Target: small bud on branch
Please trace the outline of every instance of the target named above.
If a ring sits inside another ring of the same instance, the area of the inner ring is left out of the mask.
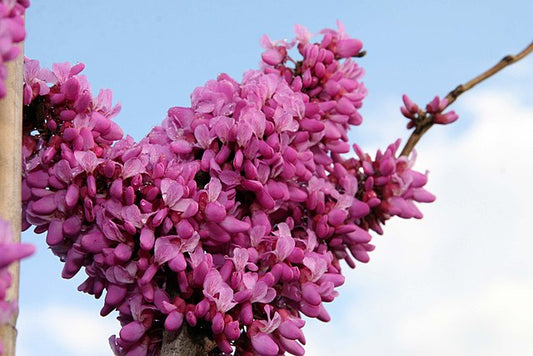
[[[528,46],[516,55],[508,55],[503,58],[495,65],[479,75],[464,84],[459,85],[454,89],[448,93],[442,101],[437,97],[431,102],[427,106],[425,111],[418,108],[405,94],[403,98],[405,106],[401,108],[402,114],[413,121],[408,122],[408,128],[415,128],[401,152],[401,156],[408,156],[421,138],[434,124],[447,124],[457,120],[458,116],[452,111],[445,113],[442,112],[447,108],[463,93],[471,89],[478,84],[494,75],[504,68],[522,59],[533,51],[533,41]]]

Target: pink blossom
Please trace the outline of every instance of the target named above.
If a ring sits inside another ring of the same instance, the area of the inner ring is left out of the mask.
[[[103,90],[94,99],[82,65],[58,64],[51,73],[40,69],[37,62],[27,62],[25,90],[28,94],[25,110],[34,110],[37,101],[44,105],[24,131],[23,227],[35,226],[35,232],[46,232],[51,251],[65,262],[62,275],[69,279],[82,270],[89,276],[79,289],[98,298],[105,294],[102,316],[116,309],[123,329],[109,341],[116,355],[158,354],[163,330],[177,331],[183,326],[209,325],[209,336],[223,353],[274,355],[288,353],[302,356],[304,343],[302,314],[324,321],[330,320],[325,306],[339,295],[336,289],[344,283],[340,260],[354,268],[355,261],[368,262],[372,249],[370,229],[381,233],[384,222],[393,216],[420,218],[416,202],[432,202],[433,196],[423,188],[428,177],[412,169],[415,157],[397,157],[398,141],[373,158],[354,145],[357,157],[347,158],[342,155],[349,152],[348,129],[363,122],[359,111],[367,90],[361,82],[363,71],[351,57],[357,56],[363,44],[349,37],[340,23],[338,31],[323,30],[317,43],[303,26],[297,27],[294,41],[272,41],[266,36],[261,41],[266,50],[260,69],[246,72],[241,83],[223,74],[192,91],[190,107],[170,108],[163,122],[138,143],[124,133],[112,119],[121,107],[112,103],[111,91]],[[404,98],[407,114],[411,116],[415,105]],[[428,106],[432,110],[445,106],[439,99]],[[444,114],[435,121],[454,119]]]
[[[215,302],[217,309],[221,312],[226,312],[232,308],[237,304],[233,300],[233,292],[229,286],[223,281],[218,270],[213,269],[208,272],[206,276],[203,284],[204,288],[203,294],[211,301]]]

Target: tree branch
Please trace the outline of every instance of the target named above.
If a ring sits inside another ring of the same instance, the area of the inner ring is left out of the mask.
[[[172,332],[164,331],[163,335],[163,339],[161,352],[160,356],[205,356],[216,347],[216,343],[206,337],[199,337],[198,335],[194,335],[194,331],[184,322],[181,328],[178,332]]]
[[[449,107],[460,95],[471,89],[480,83],[494,75],[506,67],[520,60],[525,57],[533,51],[533,41],[529,45],[516,55],[508,55],[503,58],[495,65],[484,72],[465,83],[458,86],[447,94],[445,98],[447,102],[442,111]],[[432,127],[434,123],[431,116],[428,116],[426,112],[422,111],[420,114],[421,120],[417,122],[414,130],[408,140],[400,155],[408,156],[412,151],[422,136]]]

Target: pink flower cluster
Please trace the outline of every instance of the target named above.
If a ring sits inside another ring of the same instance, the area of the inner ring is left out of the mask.
[[[448,99],[441,99],[437,96],[429,103],[426,106],[426,110],[421,110],[418,105],[411,101],[411,100],[407,95],[403,95],[403,99],[404,105],[401,109],[401,113],[410,120],[407,125],[407,129],[413,128],[427,116],[431,119],[431,123],[439,124],[443,125],[453,123],[458,119],[458,115],[453,110],[443,113],[448,105]]]
[[[17,302],[7,300],[7,291],[11,285],[12,281],[12,277],[8,269],[11,264],[34,253],[35,248],[33,245],[22,243],[15,243],[13,240],[13,235],[10,224],[6,221],[0,218],[0,326],[8,323],[11,317],[17,308]],[[3,355],[3,347],[1,339],[0,342],[0,355]]]
[[[23,41],[26,34],[24,26],[24,15],[26,8],[28,8],[30,4],[30,0],[1,0],[0,3],[0,99],[4,97],[6,93],[6,88],[4,82],[7,77],[7,69],[5,65],[5,62],[13,60],[18,56],[20,51],[16,44]]]
[[[35,224],[35,232],[47,232],[46,239],[52,250],[64,262],[63,277],[72,278],[83,266],[89,278],[78,288],[98,298],[105,293],[102,316],[118,309],[122,330],[109,340],[116,355],[156,355],[160,350],[163,330],[174,331],[186,325],[193,333],[202,334],[216,342],[215,354],[258,355],[304,354],[303,315],[325,321],[330,319],[324,305],[337,297],[336,288],[344,283],[340,261],[344,260],[354,268],[354,259],[366,263],[371,246],[369,228],[381,232],[380,225],[392,216],[421,218],[414,203],[434,200],[423,188],[427,176],[411,170],[412,160],[396,156],[397,142],[373,160],[356,146],[357,158],[344,158],[350,152],[347,129],[362,122],[359,112],[366,90],[360,81],[363,71],[352,59],[360,53],[362,42],[349,37],[343,30],[322,30],[320,43],[311,43],[312,36],[304,27],[296,26],[297,37],[292,42],[263,40],[262,69],[247,72],[240,83],[224,74],[193,91],[190,107],[172,107],[164,121],[137,144],[131,137],[122,138],[122,131],[111,119],[119,110],[112,106],[110,91],[103,91],[94,99],[80,65],[56,64],[52,72],[40,69],[37,61],[26,62],[23,199],[25,228]],[[302,59],[296,60],[289,55],[293,47]]]

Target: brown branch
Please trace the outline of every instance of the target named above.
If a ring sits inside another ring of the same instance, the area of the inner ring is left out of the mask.
[[[184,320],[183,325],[179,331],[173,332],[164,331],[163,336],[162,347],[160,355],[163,356],[203,356],[207,355],[216,347],[216,343],[205,336],[195,335],[194,329],[190,328]]]
[[[23,55],[19,54],[18,58],[6,64],[8,75],[5,83],[7,91],[6,96],[0,101],[0,212],[3,218],[11,223],[13,234],[14,242],[20,242],[21,214],[21,178],[22,156],[21,152],[22,142],[22,127]],[[0,325],[0,339],[4,346],[3,356],[14,356],[17,332],[16,327],[16,322],[18,315],[17,310],[6,325]],[[16,302],[18,298],[19,278],[19,262],[10,265],[9,271],[12,277],[11,287],[7,291],[7,300]],[[22,43],[19,47],[22,54]]]
[[[421,138],[434,124],[432,117],[428,115],[425,112],[421,112],[423,118],[417,122],[415,129],[411,134],[400,154],[400,156],[409,156],[412,151]]]
[[[533,41],[528,46],[516,55],[508,55],[503,58],[495,65],[479,75],[467,82],[458,86],[447,94],[445,98],[447,103],[443,110],[443,111],[453,103],[460,95],[499,72],[504,68],[520,60],[525,57],[533,51]],[[415,146],[421,138],[434,124],[430,116],[428,116],[426,112],[421,112],[420,115],[421,119],[416,124],[415,130],[413,131],[406,144],[402,150],[400,155],[407,156],[411,153]]]

